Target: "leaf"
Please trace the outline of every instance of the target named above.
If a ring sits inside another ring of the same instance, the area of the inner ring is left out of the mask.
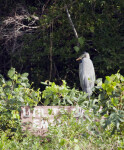
[[[44,85],[48,85],[48,83],[44,82],[39,82]]]
[[[94,32],[94,26],[91,26],[90,29],[91,32]]]
[[[75,46],[74,48],[76,52],[80,52],[78,51],[80,50],[78,46]]]
[[[74,139],[74,142],[77,143],[78,143],[78,139]]]
[[[48,109],[48,114],[51,115],[53,111],[52,109]]]
[[[21,102],[24,102],[24,100],[21,96],[18,100]]]
[[[97,86],[102,86],[102,78],[98,78],[95,82],[96,82]]]
[[[28,73],[24,73],[20,76],[24,77],[28,77],[29,74]]]
[[[67,98],[67,102],[72,105],[73,105],[72,101],[68,99]]]
[[[85,38],[81,37],[79,39],[78,37],[78,42],[79,42],[81,46],[83,46],[85,41]]]
[[[59,142],[59,143],[62,147],[66,142],[66,139],[61,139]]]
[[[17,74],[14,74],[13,79],[17,81],[18,77]]]
[[[86,114],[85,113],[85,118],[91,122],[92,122],[92,121],[88,115]]]
[[[106,76],[105,84],[106,83],[109,81],[110,81],[110,77],[108,76]]]
[[[20,118],[19,113],[17,110],[12,110],[12,112],[11,113],[13,118],[18,119]]]
[[[117,105],[119,101],[118,100],[118,98],[114,97],[116,98],[111,98],[111,101],[114,106],[118,106]]]
[[[0,150],[2,150],[4,145],[1,140],[0,142]]]
[[[11,68],[8,72],[8,76],[12,79],[15,73],[15,68]]]
[[[47,99],[44,101],[44,105],[47,105],[51,102],[49,101],[51,100]]]
[[[6,82],[8,86],[12,86],[12,82],[10,81],[8,81]]]
[[[124,119],[123,119],[119,117],[119,121],[122,122],[124,122]]]
[[[116,125],[118,131],[120,128],[120,124],[118,120],[116,120]]]
[[[22,83],[20,84],[24,87],[26,87],[26,83]]]
[[[74,148],[74,150],[81,150],[79,146],[79,145],[76,144]]]

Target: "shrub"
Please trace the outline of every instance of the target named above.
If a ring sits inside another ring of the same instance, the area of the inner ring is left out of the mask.
[[[36,91],[32,89],[27,77],[28,73],[20,74],[17,73],[14,68],[12,68],[8,73],[9,80],[5,80],[1,75],[0,78],[0,149],[21,150],[29,149],[36,150],[53,150],[57,149],[64,150],[69,150],[67,149],[76,150],[89,149],[94,150],[98,149],[103,150],[122,150],[124,147],[124,109],[123,111],[124,105],[123,103],[124,99],[124,77],[118,73],[114,75],[108,76],[103,84],[100,79],[98,85],[100,89],[100,93],[98,97],[93,95],[90,100],[87,98],[87,94],[79,91],[75,89],[71,89],[67,86],[65,81],[63,81],[63,85],[59,86],[54,83],[50,82],[46,87],[46,89],[42,92],[42,96],[45,100],[44,105],[71,105],[80,106],[84,110],[83,113],[78,112],[74,113],[61,112],[62,114],[58,114],[62,117],[56,116],[55,119],[54,125],[49,126],[49,131],[47,137],[36,137],[27,132],[22,133],[20,123],[20,118],[19,114],[21,106],[26,105],[32,106],[37,105],[40,100],[40,93],[39,89]]]
[[[110,129],[112,135],[115,131],[117,131],[123,133],[124,125],[124,77],[119,73],[115,74],[114,76],[114,74],[110,76],[106,76],[106,79],[104,83],[102,83],[101,95],[100,93],[99,98],[99,103],[103,108],[101,112],[101,115],[105,118],[102,123],[103,127],[106,128]]]
[[[19,123],[20,115],[19,115],[21,107],[21,106],[26,105],[32,106],[37,105],[37,104],[40,100],[40,93],[39,89],[36,91],[35,92],[32,88],[31,90],[31,84],[30,86],[27,76],[28,78],[28,74],[27,73],[21,74],[17,73],[14,68],[11,68],[8,73],[9,80],[6,81],[3,77],[4,76],[0,75],[0,129],[4,130],[9,129],[15,130],[17,127]]]
[[[42,98],[45,99],[44,104],[45,105],[65,105],[63,106],[71,105],[75,105],[81,101],[79,100],[84,101],[86,99],[87,95],[88,94],[79,91],[74,88],[72,89],[70,89],[67,85],[65,80],[62,80],[63,84],[61,86],[57,85],[53,82],[49,82],[49,83],[46,87],[42,94]],[[42,84],[47,84],[43,82],[42,82]]]
[[[99,116],[94,115],[93,110],[91,109],[89,110],[85,110],[83,116],[79,117],[77,121],[75,114],[76,113],[67,114],[69,113],[63,113],[62,116],[61,116],[58,121],[58,117],[56,117],[54,127],[52,124],[49,128],[49,131],[47,137],[46,136],[46,141],[42,144],[43,148],[47,150],[48,149],[52,150],[56,149],[67,150],[84,150],[89,149],[94,150],[98,149],[103,150],[112,150],[122,149],[123,143],[123,138],[118,136],[112,135],[114,136],[108,136],[102,127],[101,126],[99,121],[98,123]]]

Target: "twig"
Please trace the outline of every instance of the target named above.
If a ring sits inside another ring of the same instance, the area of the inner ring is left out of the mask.
[[[75,35],[76,39],[78,39],[78,34],[75,27],[71,18],[71,14],[70,16],[67,5],[65,5],[66,11],[70,24],[71,25]]]
[[[3,44],[5,49],[10,53],[14,54],[17,49],[18,45],[22,46],[21,45],[20,41],[19,43],[18,41],[18,37],[19,37],[25,34],[26,33],[32,33],[34,30],[39,28],[41,26],[36,25],[36,23],[39,19],[39,17],[32,15],[30,15],[26,9],[20,4],[19,3],[16,7],[14,15],[6,18],[3,22],[0,28],[0,39],[4,41]],[[20,10],[18,15],[18,9]],[[26,25],[25,23],[26,21]]]

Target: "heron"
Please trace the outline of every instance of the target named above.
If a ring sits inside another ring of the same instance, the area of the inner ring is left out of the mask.
[[[80,57],[75,60],[78,61],[79,61],[79,73],[80,85],[81,87],[84,92],[88,93],[88,94],[89,100],[91,95],[92,95],[93,87],[94,89],[95,77],[95,72],[93,64],[91,58],[90,60],[90,56],[89,53],[85,52],[80,56]]]

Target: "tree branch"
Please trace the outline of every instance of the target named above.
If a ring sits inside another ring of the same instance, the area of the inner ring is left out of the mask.
[[[65,5],[67,15],[71,26],[74,32],[74,34],[77,40],[78,40],[78,34],[75,27],[71,18],[71,14],[70,16],[67,5]]]

